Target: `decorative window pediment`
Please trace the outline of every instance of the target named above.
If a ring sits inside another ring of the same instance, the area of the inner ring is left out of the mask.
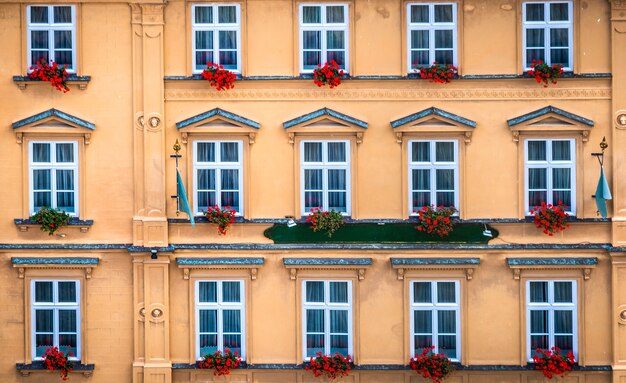
[[[364,130],[368,128],[368,123],[353,117],[338,112],[328,108],[323,108],[315,111],[284,122],[283,125],[289,136],[289,141],[292,145],[295,141],[295,135],[317,135],[322,134],[326,135],[331,134],[352,135],[356,136],[356,141],[359,145],[362,141]]]
[[[91,277],[92,269],[99,265],[99,258],[89,257],[14,257],[10,259],[13,266],[18,272],[18,277],[22,279],[24,278],[26,269],[83,269],[85,272],[85,278],[90,279]]]
[[[598,260],[596,257],[560,257],[558,258],[507,258],[507,264],[513,273],[514,279],[520,279],[522,272],[527,272],[533,270],[580,270],[582,273],[584,281],[590,279],[592,269],[596,267]]]
[[[260,257],[217,257],[213,258],[176,258],[176,263],[179,269],[183,270],[183,279],[189,279],[191,270],[211,269],[214,270],[249,270],[251,280],[256,280],[258,269],[264,265],[264,258]]]
[[[513,136],[513,140],[518,142],[520,133],[528,132],[533,133],[560,133],[581,134],[583,143],[587,141],[591,129],[594,125],[593,121],[584,117],[574,114],[552,106],[548,106],[508,120],[507,122]]]
[[[283,258],[283,264],[290,272],[290,277],[292,280],[296,280],[298,272],[302,270],[353,270],[357,272],[358,280],[363,280],[365,277],[365,271],[373,262],[372,258]]]
[[[397,276],[398,280],[404,280],[405,272],[409,270],[459,270],[464,271],[467,280],[471,280],[475,269],[480,265],[480,258],[448,258],[439,257],[435,258],[391,258],[390,261],[393,269],[397,271]]]
[[[434,107],[432,107],[401,118],[391,122],[391,126],[395,132],[397,142],[401,144],[403,135],[409,133],[458,133],[463,135],[466,143],[471,142],[471,137],[477,123],[474,121]]]
[[[239,134],[248,136],[251,144],[253,144],[257,132],[261,125],[259,123],[239,115],[224,110],[219,108],[215,108],[206,112],[197,115],[176,123],[177,129],[181,132],[182,142],[187,143],[189,133],[209,133],[232,134]]]
[[[15,122],[11,125],[16,135],[18,143],[22,143],[24,134],[39,134],[65,136],[83,136],[85,140],[85,144],[89,144],[91,135],[95,129],[95,124],[64,112],[54,109],[50,109],[45,111]]]

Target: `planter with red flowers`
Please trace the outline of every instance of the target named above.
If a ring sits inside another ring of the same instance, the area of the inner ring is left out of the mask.
[[[350,355],[344,356],[337,352],[333,355],[325,355],[321,352],[317,352],[315,357],[310,357],[309,363],[305,363],[304,367],[306,371],[310,371],[316,377],[320,377],[322,376],[329,380],[335,380],[347,376],[352,367],[351,366],[352,359]]]
[[[439,83],[443,84],[448,83],[458,74],[458,68],[451,64],[446,65],[444,64],[438,64],[437,62],[433,62],[433,65],[425,67],[419,67],[419,73],[421,78],[430,80],[432,82]]]
[[[536,227],[542,230],[544,234],[551,236],[558,232],[563,231],[571,225],[567,222],[569,215],[566,211],[567,207],[562,201],[558,201],[557,205],[547,204],[545,202],[541,202],[540,206],[537,206],[529,213],[534,215],[534,223]]]
[[[536,82],[540,84],[543,83],[543,87],[548,87],[548,83],[556,84],[558,79],[562,77],[563,73],[563,66],[559,64],[555,64],[551,66],[545,63],[541,60],[537,60],[533,59],[530,67],[532,68],[525,73],[535,78]]]
[[[42,207],[34,214],[30,217],[30,221],[34,222],[42,226],[39,228],[50,235],[53,235],[57,230],[63,226],[67,225],[70,218],[68,214],[63,211],[46,207]]]
[[[440,383],[449,375],[454,371],[454,365],[445,354],[440,353],[436,354],[433,352],[434,346],[431,346],[423,349],[420,355],[415,355],[415,357],[410,359],[410,367],[424,378],[432,380],[433,383]]]
[[[336,210],[325,211],[320,208],[311,208],[308,216],[306,219],[307,222],[311,224],[311,227],[314,232],[325,231],[328,237],[332,237],[333,233],[339,229],[340,227],[344,225],[344,221],[341,212],[335,211]]]
[[[557,347],[553,347],[549,350],[537,349],[533,359],[534,366],[536,370],[540,370],[546,378],[551,379],[556,376],[564,377],[567,373],[571,371],[575,363],[575,358],[572,352],[568,352],[567,355],[561,355],[561,350]]]
[[[201,369],[214,369],[213,374],[216,376],[222,376],[229,375],[232,369],[238,368],[241,364],[242,360],[237,351],[233,352],[226,347],[223,353],[219,350],[211,354],[204,355],[202,359],[197,362],[197,367]]]
[[[458,211],[453,207],[446,207],[442,206],[436,207],[431,205],[427,206],[423,206],[418,212],[419,222],[416,230],[432,235],[436,235],[442,238],[447,237],[453,230],[454,222],[450,217]]]
[[[218,225],[218,235],[225,235],[228,229],[233,222],[234,224],[236,211],[227,206],[222,210],[217,204],[213,207],[209,207],[206,212],[203,212],[209,222]]]
[[[68,358],[74,355],[70,350],[69,352],[69,346],[67,355],[65,354],[56,347],[49,347],[44,353],[42,357],[45,368],[49,370],[59,370],[61,377],[64,381],[69,379],[68,375],[73,369],[73,363]]]
[[[211,87],[215,87],[217,91],[230,89],[234,88],[236,77],[234,73],[226,69],[221,65],[208,62],[207,66],[201,74],[201,76],[209,82]]]
[[[340,85],[344,75],[344,72],[334,60],[329,61],[331,62],[326,62],[322,67],[320,63],[313,73],[313,83],[320,87],[327,85],[332,89]]]
[[[31,71],[29,75],[29,79],[50,82],[51,86],[64,93],[68,93],[70,89],[67,83],[69,75],[66,69],[67,66],[60,66],[55,62],[49,63],[42,57],[36,64],[30,67]]]

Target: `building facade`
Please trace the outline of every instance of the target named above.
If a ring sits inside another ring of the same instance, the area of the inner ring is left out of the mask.
[[[0,365],[0,382],[52,382],[61,378],[41,368],[40,359],[47,346],[72,347],[77,368],[69,376],[73,382],[310,382],[316,379],[301,366],[315,352],[351,354],[355,367],[343,380],[358,383],[423,381],[408,365],[410,358],[430,344],[459,364],[449,383],[540,382],[545,378],[529,366],[535,347],[571,349],[579,365],[564,380],[581,383],[625,382],[626,378],[626,184],[623,178],[626,138],[626,2],[614,0],[299,1],[295,0],[139,1],[88,0],[73,2],[0,0],[0,40],[7,44],[1,68],[0,157],[6,182],[0,186],[0,339],[8,350]],[[478,241],[379,241],[358,229],[356,239],[313,243],[305,239],[278,240],[278,230],[288,237],[287,218],[294,217],[301,231],[311,207],[342,211],[351,226],[414,227],[417,209],[430,204],[456,207],[460,225],[478,225]],[[539,203],[564,201],[571,216],[568,229],[549,237],[534,226],[530,210]],[[28,68],[42,57],[66,65],[71,75],[67,94],[28,78]],[[224,379],[194,365],[203,354],[228,347],[239,351],[246,363]],[[28,218],[44,205],[69,212],[71,223],[50,236]],[[459,77],[444,85],[420,79],[414,68],[435,61],[457,65]],[[311,78],[314,68],[332,59],[349,75],[337,88],[316,87]],[[200,75],[210,60],[238,74],[234,89],[216,91]],[[546,88],[525,74],[534,59],[564,66],[565,76]],[[201,214],[214,204],[236,210],[236,221],[223,236]],[[613,196],[606,219],[598,216],[595,198],[601,157]],[[196,221],[192,227],[178,201],[177,167]]]

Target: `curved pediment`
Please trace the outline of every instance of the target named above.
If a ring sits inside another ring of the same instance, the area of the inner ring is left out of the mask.
[[[182,134],[183,143],[187,143],[187,137],[189,133],[209,133],[232,134],[244,134],[250,137],[250,143],[254,143],[254,139],[256,132],[261,126],[259,123],[247,118],[231,112],[219,108],[215,108],[205,112],[194,116],[176,123],[176,127]]]
[[[17,136],[17,142],[21,143],[24,134],[82,135],[85,137],[85,143],[88,144],[91,134],[96,128],[95,124],[80,118],[53,108],[17,121],[12,123],[12,128]]]
[[[552,106],[548,106],[508,120],[506,121],[513,135],[513,140],[518,141],[520,132],[545,132],[572,133],[581,134],[585,143],[588,139],[589,131],[594,125],[593,121],[584,117],[575,114]]]
[[[397,142],[401,144],[403,134],[410,133],[459,133],[463,134],[467,143],[470,142],[472,133],[477,124],[475,121],[469,119],[435,107],[431,107],[418,112],[393,121],[390,124],[396,134]]]

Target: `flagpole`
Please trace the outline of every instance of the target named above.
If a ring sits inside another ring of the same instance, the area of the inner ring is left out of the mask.
[[[176,141],[174,145],[173,144],[173,149],[176,153],[174,155],[170,155],[170,158],[175,158],[175,168],[178,175],[179,160],[182,156],[178,154],[182,146],[179,143],[178,139],[176,139]],[[176,178],[176,196],[171,196],[171,198],[176,198],[176,215],[178,216],[180,213],[180,197],[178,194],[179,189],[180,185],[179,186],[178,176]]]

